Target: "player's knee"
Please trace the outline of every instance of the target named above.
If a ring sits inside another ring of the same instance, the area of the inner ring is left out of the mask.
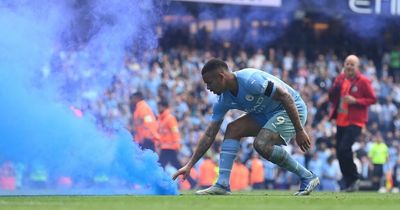
[[[253,146],[255,150],[259,153],[260,153],[261,147],[262,149],[264,144],[260,139],[256,138],[255,138],[253,142]]]
[[[272,152],[273,146],[274,145],[270,143],[264,139],[260,138],[255,138],[253,144],[254,149],[260,154],[264,157],[266,156],[269,157]]]

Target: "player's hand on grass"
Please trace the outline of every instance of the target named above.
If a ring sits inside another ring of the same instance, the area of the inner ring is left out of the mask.
[[[182,177],[184,181],[190,174],[190,172],[192,167],[188,166],[188,164],[187,164],[181,168],[176,172],[175,173],[172,178],[174,179],[172,180],[176,180],[178,176],[183,175],[183,177]]]
[[[303,152],[305,152],[310,149],[311,143],[309,136],[307,134],[303,128],[301,131],[296,132],[296,142],[297,144]]]

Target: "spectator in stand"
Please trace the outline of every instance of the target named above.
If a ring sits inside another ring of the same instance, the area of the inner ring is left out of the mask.
[[[247,166],[250,170],[250,182],[252,189],[263,189],[265,188],[264,177],[264,168],[263,163],[259,156],[256,152],[253,152],[252,158],[249,160]]]
[[[265,188],[268,189],[274,189],[275,187],[275,180],[277,176],[278,172],[278,166],[277,166],[271,162],[264,159],[263,160],[264,170],[264,174]]]
[[[390,53],[390,74],[394,79],[394,81],[399,82],[400,82],[400,47],[398,46],[397,45]]]
[[[240,160],[240,158],[236,158],[233,164],[232,170],[232,174],[230,178],[231,188],[232,190],[237,191],[244,190],[248,189],[249,185],[249,179],[250,175],[249,174],[249,170]]]
[[[343,186],[342,187],[346,192],[350,192],[358,190],[358,184],[359,176],[353,158],[352,146],[361,133],[362,128],[364,127],[368,119],[368,107],[376,102],[376,98],[370,80],[359,72],[359,60],[357,56],[353,55],[350,55],[345,59],[343,72],[336,78],[334,84],[329,92],[329,99],[333,106],[330,115],[330,119],[336,119],[337,132],[336,135],[336,150],[341,170],[343,177],[342,182]]]
[[[204,189],[209,187],[213,185],[218,175],[216,171],[217,166],[212,159],[211,159],[209,154],[207,154],[204,156],[204,160],[200,163],[198,172],[199,171],[198,175],[199,177],[198,184],[201,189]]]
[[[326,161],[322,167],[322,174],[321,187],[323,191],[339,191],[340,189],[338,182],[341,178],[341,173],[336,159],[334,155],[332,155],[328,157]]]

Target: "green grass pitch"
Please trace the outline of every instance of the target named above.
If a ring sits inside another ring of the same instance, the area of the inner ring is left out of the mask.
[[[0,210],[31,210],[33,209],[44,210],[143,210],[148,209],[161,210],[210,210],[214,209],[221,210],[249,210],[253,209],[266,210],[328,210],[332,209],[343,210],[400,210],[400,194],[381,194],[374,192],[341,193],[313,192],[311,196],[298,197],[292,196],[290,191],[254,191],[250,192],[235,192],[229,196],[199,196],[193,195],[193,192],[181,192],[182,194],[178,196],[82,196],[0,196]]]

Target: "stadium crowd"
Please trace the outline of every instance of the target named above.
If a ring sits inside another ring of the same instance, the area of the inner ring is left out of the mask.
[[[341,175],[334,148],[336,128],[327,116],[330,106],[328,102],[328,91],[334,79],[342,69],[344,55],[330,51],[316,54],[315,58],[307,56],[303,49],[263,48],[252,50],[235,50],[228,45],[219,50],[209,50],[181,45],[168,49],[158,48],[144,53],[140,60],[129,53],[126,54],[124,67],[113,75],[111,84],[104,93],[89,85],[95,77],[108,70],[103,66],[96,64],[84,67],[82,63],[86,63],[87,53],[84,48],[59,51],[54,54],[53,61],[48,69],[44,68],[42,78],[50,78],[55,74],[62,74],[68,86],[79,87],[79,110],[94,115],[100,127],[105,128],[113,127],[113,123],[123,123],[134,135],[135,131],[129,102],[130,94],[140,91],[156,116],[160,115],[156,104],[163,100],[168,100],[170,111],[177,119],[181,138],[178,153],[179,160],[183,165],[191,155],[199,137],[211,116],[212,104],[218,97],[205,89],[200,72],[206,61],[214,57],[219,57],[225,60],[232,71],[250,67],[259,69],[277,76],[299,91],[308,106],[309,114],[306,127],[312,138],[312,149],[304,155],[293,142],[285,148],[301,163],[321,178],[320,190],[338,191]],[[384,157],[384,175],[381,179],[380,191],[398,192],[400,177],[400,79],[400,49],[396,48],[383,54],[379,64],[361,54],[361,70],[372,82],[378,102],[370,107],[368,124],[363,130],[361,136],[352,147],[355,154],[358,171],[362,178],[361,188],[377,190],[371,184],[375,154],[370,151],[374,144],[383,143],[388,146],[388,154],[377,154]],[[251,137],[241,141],[242,146],[234,165],[231,181],[232,190],[265,189],[289,189],[299,183],[296,177],[261,158],[253,151]],[[217,152],[227,123],[241,115],[240,111],[230,111],[225,121],[215,143],[206,155],[196,166],[190,181],[181,183],[181,189],[190,189],[210,186],[215,181],[218,158]],[[11,185],[8,179],[18,174],[18,167],[10,162],[3,162],[0,167],[0,189],[13,189],[17,187],[24,187],[22,183]],[[29,174],[24,179],[43,180],[40,174]],[[172,174],[175,169],[171,165],[167,165],[166,170]],[[64,177],[64,182],[74,182]],[[64,91],[71,91],[69,87]]]

